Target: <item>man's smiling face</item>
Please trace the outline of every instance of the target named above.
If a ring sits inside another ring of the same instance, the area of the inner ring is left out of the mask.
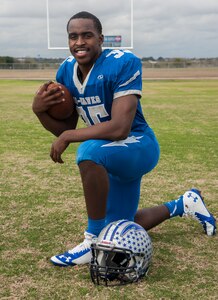
[[[73,19],[69,22],[68,29],[68,39],[70,52],[74,56],[78,63],[80,67],[91,69],[92,66],[101,53],[102,49],[101,47],[103,42],[103,35],[99,33],[95,26],[94,21],[90,19],[85,19],[79,18],[81,19]]]

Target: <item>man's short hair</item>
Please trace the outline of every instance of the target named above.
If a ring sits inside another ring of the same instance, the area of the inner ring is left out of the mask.
[[[100,35],[101,33],[102,35],[102,25],[99,19],[94,15],[90,13],[85,11],[80,11],[82,12],[77,13],[70,18],[67,24],[67,30],[68,32],[68,27],[71,20],[76,19],[89,19],[93,20],[95,27]]]

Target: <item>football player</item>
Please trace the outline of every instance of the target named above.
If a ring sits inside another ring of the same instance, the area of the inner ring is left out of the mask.
[[[80,172],[83,186],[88,218],[84,241],[80,244],[62,254],[53,256],[50,261],[57,266],[73,266],[79,264],[89,263],[91,259],[91,243],[95,241],[101,230],[109,223],[117,220],[124,219],[137,222],[147,230],[172,217],[190,214],[199,220],[208,235],[213,235],[216,229],[215,220],[205,206],[199,191],[194,189],[187,192],[178,199],[153,208],[144,209],[137,211],[140,195],[140,187],[142,176],[149,172],[157,165],[160,152],[158,142],[153,131],[144,118],[140,102],[140,98],[142,94],[142,73],[140,59],[128,51],[114,50],[107,49],[102,52],[102,45],[104,40],[101,23],[97,17],[87,12],[80,12],[71,17],[67,25],[69,48],[72,55],[65,60],[57,72],[56,80],[67,87],[73,96],[76,106],[74,114],[68,119],[60,121],[54,119],[46,113],[49,107],[60,102],[61,91],[59,88],[47,91],[48,83],[44,84],[36,94],[33,104],[33,110],[45,128],[58,137],[52,144],[50,155],[52,160],[56,163],[64,163],[61,156],[70,143],[81,142],[77,152],[77,162]],[[87,128],[76,128],[79,115],[86,124]]]

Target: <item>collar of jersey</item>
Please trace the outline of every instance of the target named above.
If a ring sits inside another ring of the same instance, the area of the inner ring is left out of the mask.
[[[78,62],[76,61],[74,65],[73,77],[73,81],[80,94],[84,94],[85,88],[89,79],[91,73],[94,67],[102,63],[106,56],[109,51],[109,49],[105,49],[101,54],[93,65],[86,77],[83,83],[81,83],[79,79],[77,74]]]
[[[78,77],[77,73],[78,65],[77,60],[74,65],[73,77],[73,81],[80,94],[83,94],[89,78],[92,70],[92,68],[93,70],[95,63],[92,67],[86,77],[83,83],[81,83]]]

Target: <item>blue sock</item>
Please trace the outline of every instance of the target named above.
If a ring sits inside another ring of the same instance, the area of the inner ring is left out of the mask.
[[[178,216],[182,217],[180,216],[182,216],[184,212],[183,203],[183,197],[182,195],[179,199],[173,200],[169,202],[164,203],[164,204],[168,209],[170,213],[170,218]]]
[[[105,218],[101,219],[99,219],[95,220],[88,217],[88,224],[86,232],[87,230],[87,232],[95,235],[98,236],[101,231],[105,226]]]

